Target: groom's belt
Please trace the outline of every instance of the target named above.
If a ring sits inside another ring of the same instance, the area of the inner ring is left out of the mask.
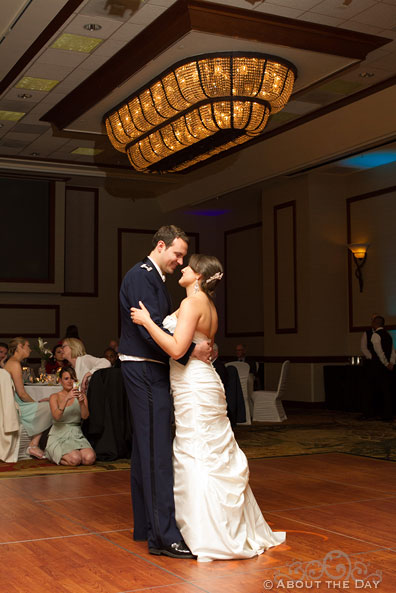
[[[122,362],[125,361],[144,362],[142,361],[154,362],[158,364],[166,364],[165,362],[156,360],[150,358],[140,357],[129,355],[119,354],[119,358]]]

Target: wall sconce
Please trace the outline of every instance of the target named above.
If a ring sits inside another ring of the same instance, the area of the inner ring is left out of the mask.
[[[355,273],[356,278],[358,279],[360,291],[361,293],[363,290],[363,279],[361,270],[366,261],[367,255],[367,250],[370,244],[362,243],[355,243],[353,244],[349,244],[348,248],[352,254],[354,262],[356,266]]]

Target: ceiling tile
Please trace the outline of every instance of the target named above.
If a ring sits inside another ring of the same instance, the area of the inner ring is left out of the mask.
[[[41,64],[36,62],[25,72],[25,76],[36,78],[50,79],[59,81],[63,79],[75,69],[71,66],[67,66],[63,65],[61,66],[53,64]]]
[[[94,56],[105,56],[109,58],[122,49],[129,40],[114,40],[112,36],[112,38],[104,42],[95,52]],[[140,30],[144,28],[143,24],[142,26],[135,26],[137,27],[141,27]]]
[[[16,132],[31,134],[38,134],[40,135],[46,132],[50,129],[50,126],[45,124],[41,125],[37,125],[27,124],[22,123],[14,126],[13,131]]]
[[[149,4],[161,6],[168,8],[176,2],[176,0],[147,0],[146,4]]]
[[[370,67],[378,68],[386,70],[390,73],[394,72],[395,68],[396,60],[396,52],[392,52],[385,56],[381,57],[369,62]]]
[[[9,100],[13,100],[18,101],[23,100],[23,104],[31,102],[37,103],[45,97],[48,96],[48,92],[29,89],[23,88],[12,87],[3,97],[4,99]],[[31,98],[21,99],[20,95],[24,95],[22,94],[31,95]]]
[[[254,9],[254,5],[253,7],[250,3],[248,5],[247,2],[251,2],[251,0],[216,0],[216,3],[221,4],[225,4],[229,6],[240,7],[250,9]],[[210,3],[213,0],[204,0]]]
[[[120,21],[101,17],[93,18],[87,15],[80,14],[73,19],[63,31],[65,33],[80,35],[97,38],[106,39],[112,35],[122,24]],[[84,28],[85,25],[96,24],[100,26],[100,29],[90,31]]]
[[[380,27],[376,27],[369,24],[364,23],[360,23],[353,19],[343,22],[342,27],[343,28],[369,34],[385,36],[387,35],[382,35]]]
[[[281,16],[292,18],[297,18],[303,14],[303,10],[295,9],[266,2],[263,4],[258,5],[255,9],[257,12],[261,12],[271,14],[275,14]]]
[[[113,41],[124,41],[126,42],[132,39],[145,28],[143,24],[130,23],[126,23],[117,30],[112,37],[107,43],[111,43]],[[103,49],[101,47],[96,51],[98,52]]]
[[[316,103],[312,103],[298,100],[291,100],[282,111],[302,115],[310,112],[321,107],[321,105]]]
[[[296,9],[301,10],[309,10],[320,3],[320,0],[271,0],[270,4],[273,4]]]
[[[17,122],[8,120],[9,121],[3,120],[0,123],[0,137],[1,137],[8,133],[11,129],[15,129],[16,126],[21,124],[17,124]]]
[[[138,9],[142,3],[142,0],[124,0],[120,2],[116,0],[109,0],[105,2],[102,0],[90,0],[80,12],[80,14],[88,15],[94,17],[103,17],[122,22],[129,20]]]
[[[362,12],[358,15],[356,15],[355,20],[359,22],[367,23],[371,25],[382,27],[386,27],[393,28],[396,24],[396,6],[391,5],[382,3],[378,3],[374,8],[371,8]]]
[[[28,142],[29,144],[33,141],[40,135],[38,134],[22,133],[16,132],[14,127],[14,129],[7,135],[7,140],[14,140],[19,142],[23,142],[26,145]]]
[[[166,7],[159,6],[147,4],[145,4],[133,15],[129,21],[130,22],[138,24],[142,24],[146,25],[150,23],[159,16],[166,10]]]
[[[341,0],[337,1],[333,0],[325,0],[316,5],[312,10],[312,12],[323,14],[346,20],[351,18],[365,10],[365,9],[377,6],[377,2],[374,0],[360,0],[351,2],[349,5],[345,5]]]
[[[355,82],[338,78],[322,85],[318,90],[326,92],[334,93],[338,95],[347,95],[351,93],[359,90],[362,85],[357,81]]]
[[[9,139],[9,141],[7,138],[3,139],[1,145],[3,146],[1,147],[15,148],[20,149],[24,147],[26,143],[22,141]]]
[[[329,26],[337,26],[344,22],[342,18],[337,18],[330,16],[325,15],[311,12],[304,12],[302,16],[298,17],[299,20],[321,24]]]
[[[16,101],[10,101],[3,99],[4,100],[0,100],[0,110],[3,110],[19,112],[26,112],[32,109],[36,104],[37,103],[31,103],[20,101],[22,100]]]
[[[74,68],[80,65],[87,57],[87,53],[75,52],[51,48],[50,48],[44,52],[35,63],[37,65],[45,64],[61,66],[61,67]]]

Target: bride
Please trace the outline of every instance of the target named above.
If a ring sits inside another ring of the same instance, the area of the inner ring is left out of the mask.
[[[140,308],[130,308],[133,322],[144,326],[156,342],[172,359],[170,363],[170,380],[174,400],[176,431],[173,448],[175,510],[177,524],[187,545],[200,562],[221,559],[250,558],[285,541],[285,532],[272,532],[262,515],[248,483],[249,471],[246,456],[238,446],[226,414],[226,403],[223,385],[213,366],[191,357],[185,367],[174,360],[184,355],[191,343],[209,339],[212,343],[218,326],[218,318],[213,299],[216,287],[223,275],[221,264],[216,257],[198,254],[191,256],[188,266],[181,271],[180,285],[186,289],[187,297],[182,301],[179,309],[163,321],[163,327],[174,334],[166,333],[153,321],[143,302],[139,302]]]

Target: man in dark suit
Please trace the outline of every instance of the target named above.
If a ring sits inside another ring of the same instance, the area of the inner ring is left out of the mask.
[[[182,263],[188,248],[188,238],[182,230],[172,225],[159,228],[153,239],[153,249],[150,255],[130,269],[124,277],[120,291],[121,321],[121,337],[119,347],[119,357],[122,362],[122,371],[132,413],[133,425],[133,439],[131,465],[131,488],[134,517],[134,540],[148,540],[149,553],[157,555],[164,555],[176,558],[193,558],[192,554],[184,542],[175,521],[173,486],[171,423],[172,403],[170,392],[168,356],[154,341],[143,326],[133,324],[130,317],[130,307],[139,307],[139,301],[143,302],[149,311],[152,319],[161,327],[164,318],[171,313],[171,301],[165,283],[165,274],[171,274]],[[185,365],[193,350],[196,357],[207,362],[211,354],[211,347],[206,341],[196,346],[192,345],[186,355],[179,362]]]
[[[382,420],[387,421],[392,421],[393,417],[393,412],[392,408],[393,400],[393,371],[396,361],[396,354],[391,335],[384,329],[385,319],[380,315],[373,315],[371,323],[371,329],[363,333],[361,340],[361,348],[365,358],[365,387],[362,400],[363,415],[360,419],[370,419],[379,411]]]

